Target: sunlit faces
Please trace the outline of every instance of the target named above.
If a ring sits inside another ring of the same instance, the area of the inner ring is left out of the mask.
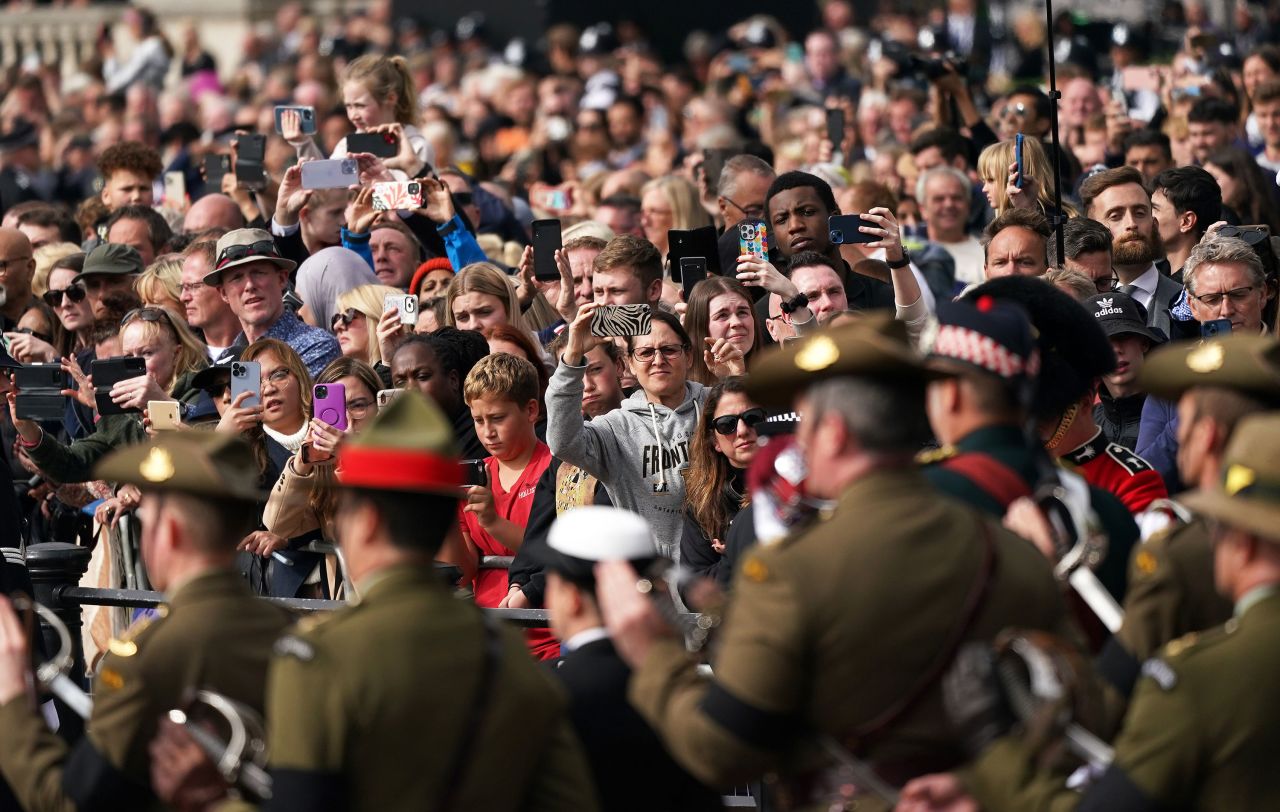
[[[177,344],[169,330],[157,323],[146,322],[139,318],[134,318],[121,333],[121,347],[126,356],[139,357],[144,360],[147,373],[164,388],[173,379],[177,348]]]
[[[502,461],[518,460],[537,439],[532,427],[537,419],[539,408],[537,400],[531,400],[525,404],[518,404],[507,397],[494,394],[471,399],[468,404],[478,438],[489,454]]]
[[[150,206],[154,204],[153,179],[125,169],[117,169],[105,182],[101,194],[104,204],[112,211],[130,205]]]
[[[805,186],[785,190],[774,195],[769,202],[769,222],[771,230],[770,236],[785,257],[805,250],[812,250],[824,253],[831,247],[827,220],[833,212],[829,211],[814,188]]]
[[[369,320],[366,314],[354,309],[350,314],[336,314],[332,327],[334,334],[338,341],[342,354],[347,357],[353,357],[367,361],[370,337]],[[351,316],[350,320],[345,319],[347,315]]]
[[[673,399],[683,394],[688,372],[692,359],[691,350],[669,326],[655,319],[650,335],[634,336],[629,365],[642,389],[652,398],[662,400]]]
[[[392,383],[395,388],[414,390],[433,401],[449,416],[456,415],[461,405],[460,382],[456,371],[446,371],[434,350],[429,346],[415,341],[401,346],[395,354],[391,362]]]
[[[71,332],[91,328],[93,321],[92,307],[87,297],[75,303],[69,296],[63,295],[58,297],[55,309],[64,329]],[[52,270],[48,278],[48,289],[52,291],[62,291],[72,286],[76,273],[73,269],[59,268]]]
[[[586,368],[583,379],[583,388],[582,411],[589,417],[595,417],[619,407],[623,398],[619,365],[611,359],[603,346],[596,346],[585,354]]]
[[[504,302],[496,296],[487,293],[471,292],[458,295],[450,304],[455,325],[458,329],[478,331],[487,338],[493,328],[508,323],[508,319]]]
[[[714,297],[709,301],[708,324],[708,335],[714,339],[724,338],[730,343],[741,350],[744,356],[750,352],[754,343],[755,333],[754,312],[750,303],[737,293],[729,292]]]
[[[1253,278],[1249,268],[1241,263],[1227,262],[1205,263],[1197,268],[1189,294],[1189,301],[1196,321],[1203,322],[1218,319],[1230,319],[1232,326],[1232,332],[1250,335],[1256,335],[1261,332],[1263,311],[1267,298],[1266,286]]]
[[[386,100],[379,102],[367,86],[359,81],[348,81],[343,86],[343,100],[349,121],[360,132],[382,124],[392,122],[396,101],[394,94]]]
[[[990,242],[987,247],[986,270],[987,278],[1015,275],[1034,276],[1043,275],[1047,270],[1046,239],[1033,230],[1019,226],[1010,226],[1001,230]]]
[[[283,311],[283,298],[288,274],[270,262],[260,261],[236,266],[222,273],[219,288],[223,300],[227,302],[242,324],[265,327],[275,322]]]
[[[291,369],[285,365],[273,352],[267,351],[254,358],[260,365],[261,369],[260,389],[264,424],[274,430],[290,432],[297,429],[303,420],[301,383]]]
[[[832,313],[842,312],[848,309],[847,295],[843,284],[833,269],[824,265],[798,267],[792,270],[791,278],[798,288],[809,300],[808,309],[814,314],[815,318],[820,319]]]
[[[759,449],[756,426],[748,425],[749,420],[741,418],[745,414],[752,420],[759,416],[748,412],[760,408],[743,393],[728,392],[723,394],[716,406],[713,417],[718,419],[728,416],[735,416],[739,417],[731,434],[725,435],[712,427],[711,434],[716,450],[726,458],[734,468],[743,469],[747,468]]]
[[[346,376],[339,378],[336,382],[343,385],[345,390],[345,403],[350,431],[358,434],[366,421],[377,414],[376,392],[370,390],[360,377],[354,376]]]

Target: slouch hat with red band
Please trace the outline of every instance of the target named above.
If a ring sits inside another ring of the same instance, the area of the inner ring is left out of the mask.
[[[406,391],[388,404],[359,435],[353,436],[338,449],[337,478],[341,487],[408,492],[437,493],[460,497],[463,480],[458,461],[451,424],[436,405],[415,391]]]

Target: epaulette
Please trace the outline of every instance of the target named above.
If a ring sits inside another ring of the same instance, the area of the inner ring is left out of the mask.
[[[1220,627],[1200,632],[1191,632],[1168,643],[1162,652],[1162,656],[1170,660],[1176,660],[1203,650],[1217,643],[1227,640],[1238,629],[1238,621],[1233,617]]]
[[[167,605],[160,605],[153,614],[149,614],[139,618],[117,637],[113,637],[108,641],[107,648],[110,653],[119,657],[130,657],[138,652],[137,638],[157,623],[168,616],[169,610]]]
[[[1108,443],[1106,447],[1106,454],[1128,472],[1130,476],[1135,476],[1144,471],[1152,470],[1149,463],[1132,451],[1115,443]]]
[[[935,449],[929,449],[919,452],[915,458],[915,464],[922,466],[927,466],[939,463],[956,456],[958,452],[954,446],[950,445],[945,445]]]

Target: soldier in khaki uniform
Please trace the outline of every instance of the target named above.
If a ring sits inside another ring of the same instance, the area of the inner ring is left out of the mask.
[[[1222,455],[1239,419],[1280,405],[1280,345],[1272,337],[1233,335],[1207,342],[1178,344],[1153,352],[1140,376],[1143,390],[1177,402],[1180,419],[1178,465],[1182,481],[1205,489],[1217,483],[1222,469]],[[1124,603],[1125,617],[1122,627],[1107,643],[1096,662],[1100,673],[1122,698],[1128,698],[1140,673],[1141,664],[1169,642],[1188,633],[1218,626],[1230,617],[1231,603],[1217,593],[1212,580],[1212,548],[1206,521],[1192,516],[1187,524],[1178,519],[1172,527],[1157,533],[1134,551],[1130,561],[1129,590]],[[1111,711],[1115,722],[1123,715],[1123,702]]]
[[[168,595],[157,619],[139,621],[120,639],[111,640],[94,685],[93,706],[85,736],[71,749],[45,725],[25,689],[26,643],[9,601],[0,598],[0,769],[27,812],[85,809],[145,809],[155,804],[150,789],[148,746],[161,714],[184,703],[192,690],[208,688],[261,711],[268,664],[273,644],[291,620],[286,612],[254,597],[233,568],[237,544],[251,530],[255,520],[257,469],[251,449],[237,439],[214,433],[177,432],[111,453],[95,468],[94,477],[141,487],[142,553],[151,581]]]
[[[795,405],[800,414],[798,437],[808,468],[806,487],[817,498],[837,500],[836,507],[811,526],[778,543],[753,549],[740,566],[714,662],[714,679],[701,678],[681,642],[664,629],[652,604],[638,594],[635,571],[621,561],[600,565],[598,590],[606,623],[618,649],[634,669],[629,697],[682,765],[708,785],[721,787],[775,773],[788,780],[792,801],[803,805],[820,799],[800,786],[801,775],[828,762],[811,756],[832,739],[867,762],[889,783],[899,784],[940,764],[961,762],[961,743],[944,715],[939,679],[962,641],[989,640],[1010,624],[1065,633],[1066,611],[1048,562],[1031,544],[1004,531],[995,519],[938,494],[913,464],[913,454],[927,430],[924,413],[925,367],[908,342],[903,324],[876,313],[765,355],[754,368],[748,385],[753,401],[773,406]],[[875,797],[856,798],[859,810],[878,808]]]
[[[433,569],[433,558],[454,523],[463,484],[449,423],[440,411],[415,392],[400,396],[339,450],[337,465],[340,499],[335,528],[356,599],[351,607],[304,625],[301,631],[280,641],[271,671],[267,708],[273,798],[267,808],[283,810],[591,810],[597,806],[587,764],[570,726],[564,695],[530,659],[519,633],[485,618],[471,601],[459,601]]]
[[[957,775],[927,776],[905,788],[901,812],[961,809],[975,801],[990,812],[1038,809],[1135,811],[1170,808],[1201,810],[1280,810],[1280,777],[1275,768],[1275,754],[1280,751],[1280,696],[1274,688],[1280,680],[1280,413],[1250,416],[1241,422],[1226,451],[1219,479],[1211,486],[1184,497],[1187,505],[1210,520],[1215,578],[1218,590],[1234,604],[1234,617],[1218,629],[1177,639],[1144,665],[1108,771],[1083,793],[1066,787],[1062,775],[1036,771],[1027,744],[1012,735],[997,741],[969,768]]]

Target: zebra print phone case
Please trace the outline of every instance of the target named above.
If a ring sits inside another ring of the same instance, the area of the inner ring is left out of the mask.
[[[592,313],[591,332],[594,337],[619,337],[645,335],[650,334],[652,327],[652,317],[650,306],[646,304],[630,304],[626,305],[609,305],[600,307]]]

